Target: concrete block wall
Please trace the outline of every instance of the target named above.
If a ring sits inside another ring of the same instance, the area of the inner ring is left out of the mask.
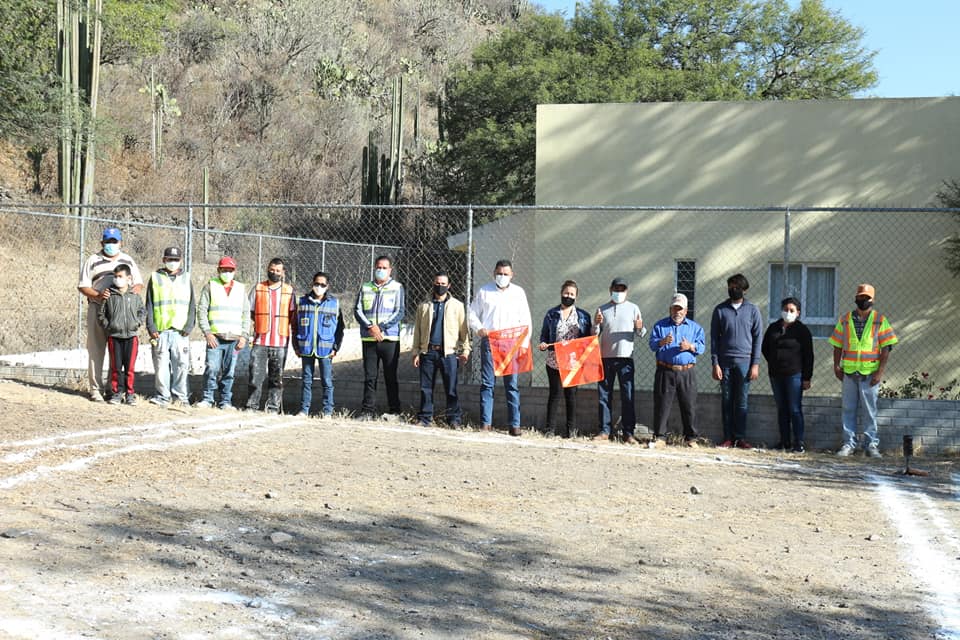
[[[878,406],[878,423],[882,451],[899,450],[904,435],[913,435],[916,448],[929,454],[950,454],[960,452],[960,401],[905,399],[880,399]],[[804,398],[805,439],[808,450],[831,450],[840,446],[840,397],[808,396]],[[0,379],[8,379],[39,386],[81,391],[86,389],[86,371],[70,369],[63,370],[21,366],[0,366]],[[757,444],[773,445],[778,439],[776,408],[772,396],[755,394],[750,396],[750,414],[747,433],[748,440]],[[521,423],[526,426],[545,431],[547,389],[543,387],[521,387]],[[698,427],[703,436],[717,442],[722,438],[719,394],[700,392],[698,404]],[[591,386],[578,389],[578,422],[580,435],[592,435],[598,431],[597,389]],[[337,378],[335,369],[335,401],[337,410],[359,411],[363,392],[363,380]],[[637,436],[647,435],[653,412],[652,393],[648,390],[638,390],[636,394],[638,426]],[[480,413],[478,385],[470,384],[459,387],[466,421],[477,425]],[[296,375],[284,378],[284,409],[293,414],[299,407],[301,380]],[[406,412],[414,416],[419,405],[419,384],[409,380],[400,382],[400,393]],[[506,409],[502,386],[498,385],[495,391],[494,426],[506,425]],[[153,393],[153,375],[137,374],[136,390],[146,398]],[[234,390],[235,405],[246,398],[247,380],[238,376]],[[191,396],[199,398],[202,382],[202,376],[190,375]],[[679,411],[675,404],[668,428],[677,433],[681,432]],[[386,401],[382,378],[378,388],[378,406],[385,411]],[[444,405],[442,385],[438,383],[434,394],[438,409]],[[619,392],[614,393],[614,415],[619,415]],[[314,407],[319,399],[319,384],[314,384]],[[565,414],[561,400],[561,421]]]

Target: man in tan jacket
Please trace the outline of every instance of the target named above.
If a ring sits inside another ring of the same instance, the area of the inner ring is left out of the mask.
[[[457,383],[459,366],[467,361],[470,351],[470,341],[464,304],[449,293],[449,275],[439,271],[433,278],[432,298],[419,304],[416,312],[413,343],[413,365],[420,369],[421,400],[417,423],[427,427],[431,422],[434,414],[433,391],[438,370],[442,377],[446,398],[446,421],[452,426],[460,426],[462,414],[458,398]]]

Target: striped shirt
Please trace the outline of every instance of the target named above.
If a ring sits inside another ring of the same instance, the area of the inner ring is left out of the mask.
[[[280,306],[282,285],[278,283],[268,288],[270,314],[271,320],[268,333],[262,334],[257,334],[253,341],[253,346],[260,346],[284,348],[288,346],[289,336],[281,336],[278,331],[279,323],[274,320],[283,314]],[[296,309],[296,296],[291,294],[289,306],[286,313],[290,319],[291,332],[295,331],[296,323],[295,313]],[[251,311],[255,308],[256,286],[252,286],[249,296],[249,303]]]
[[[133,258],[128,254],[121,252],[114,258],[109,258],[98,252],[87,259],[81,269],[79,279],[78,288],[89,287],[101,292],[113,286],[113,270],[120,264],[125,264],[130,267],[132,278],[131,286],[142,285],[143,281],[141,274]],[[88,299],[91,304],[99,304],[99,302]]]

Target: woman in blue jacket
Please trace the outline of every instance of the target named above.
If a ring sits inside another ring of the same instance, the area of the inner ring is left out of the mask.
[[[578,290],[577,282],[568,279],[562,284],[560,305],[549,309],[544,318],[540,338],[539,350],[547,352],[546,370],[549,384],[549,394],[547,404],[547,428],[557,434],[566,438],[576,434],[576,387],[562,387],[553,343],[555,343],[592,335],[592,323],[589,313],[575,306]],[[557,411],[561,389],[565,400],[566,418],[566,425],[562,432],[557,424]]]

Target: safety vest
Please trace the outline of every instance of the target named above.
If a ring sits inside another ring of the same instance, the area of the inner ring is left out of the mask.
[[[361,307],[364,315],[371,323],[376,324],[387,319],[397,311],[401,296],[402,286],[399,282],[391,280],[379,287],[372,281],[365,282],[361,288]],[[384,340],[398,341],[400,333],[400,324],[399,322],[387,329],[384,335]],[[363,327],[361,333],[361,341],[375,341]]]
[[[257,335],[270,333],[272,311],[270,303],[270,289],[266,283],[261,282],[256,285],[255,294],[254,317],[254,330]],[[290,302],[293,294],[293,287],[287,284],[282,284],[280,288],[280,312],[277,318],[277,331],[280,336],[285,337],[290,336],[289,315]]]
[[[166,271],[161,270],[154,273],[151,279],[153,319],[157,330],[162,332],[171,329],[183,330],[189,317],[191,294],[190,274],[182,272],[172,279]]]
[[[898,340],[885,316],[872,310],[866,320],[862,334],[857,336],[852,311],[839,320],[829,341],[832,346],[841,349],[841,365],[844,372],[850,374],[856,373],[867,375],[879,370],[881,349],[897,344]]]
[[[218,335],[240,336],[242,332],[243,318],[243,310],[246,293],[244,284],[234,281],[228,294],[219,276],[214,278],[209,281],[210,302],[208,310],[208,319],[211,333]]]
[[[302,356],[324,358],[329,356],[335,345],[335,339],[339,315],[339,304],[337,299],[328,295],[321,301],[316,301],[304,294],[298,301],[297,312],[296,352]]]

